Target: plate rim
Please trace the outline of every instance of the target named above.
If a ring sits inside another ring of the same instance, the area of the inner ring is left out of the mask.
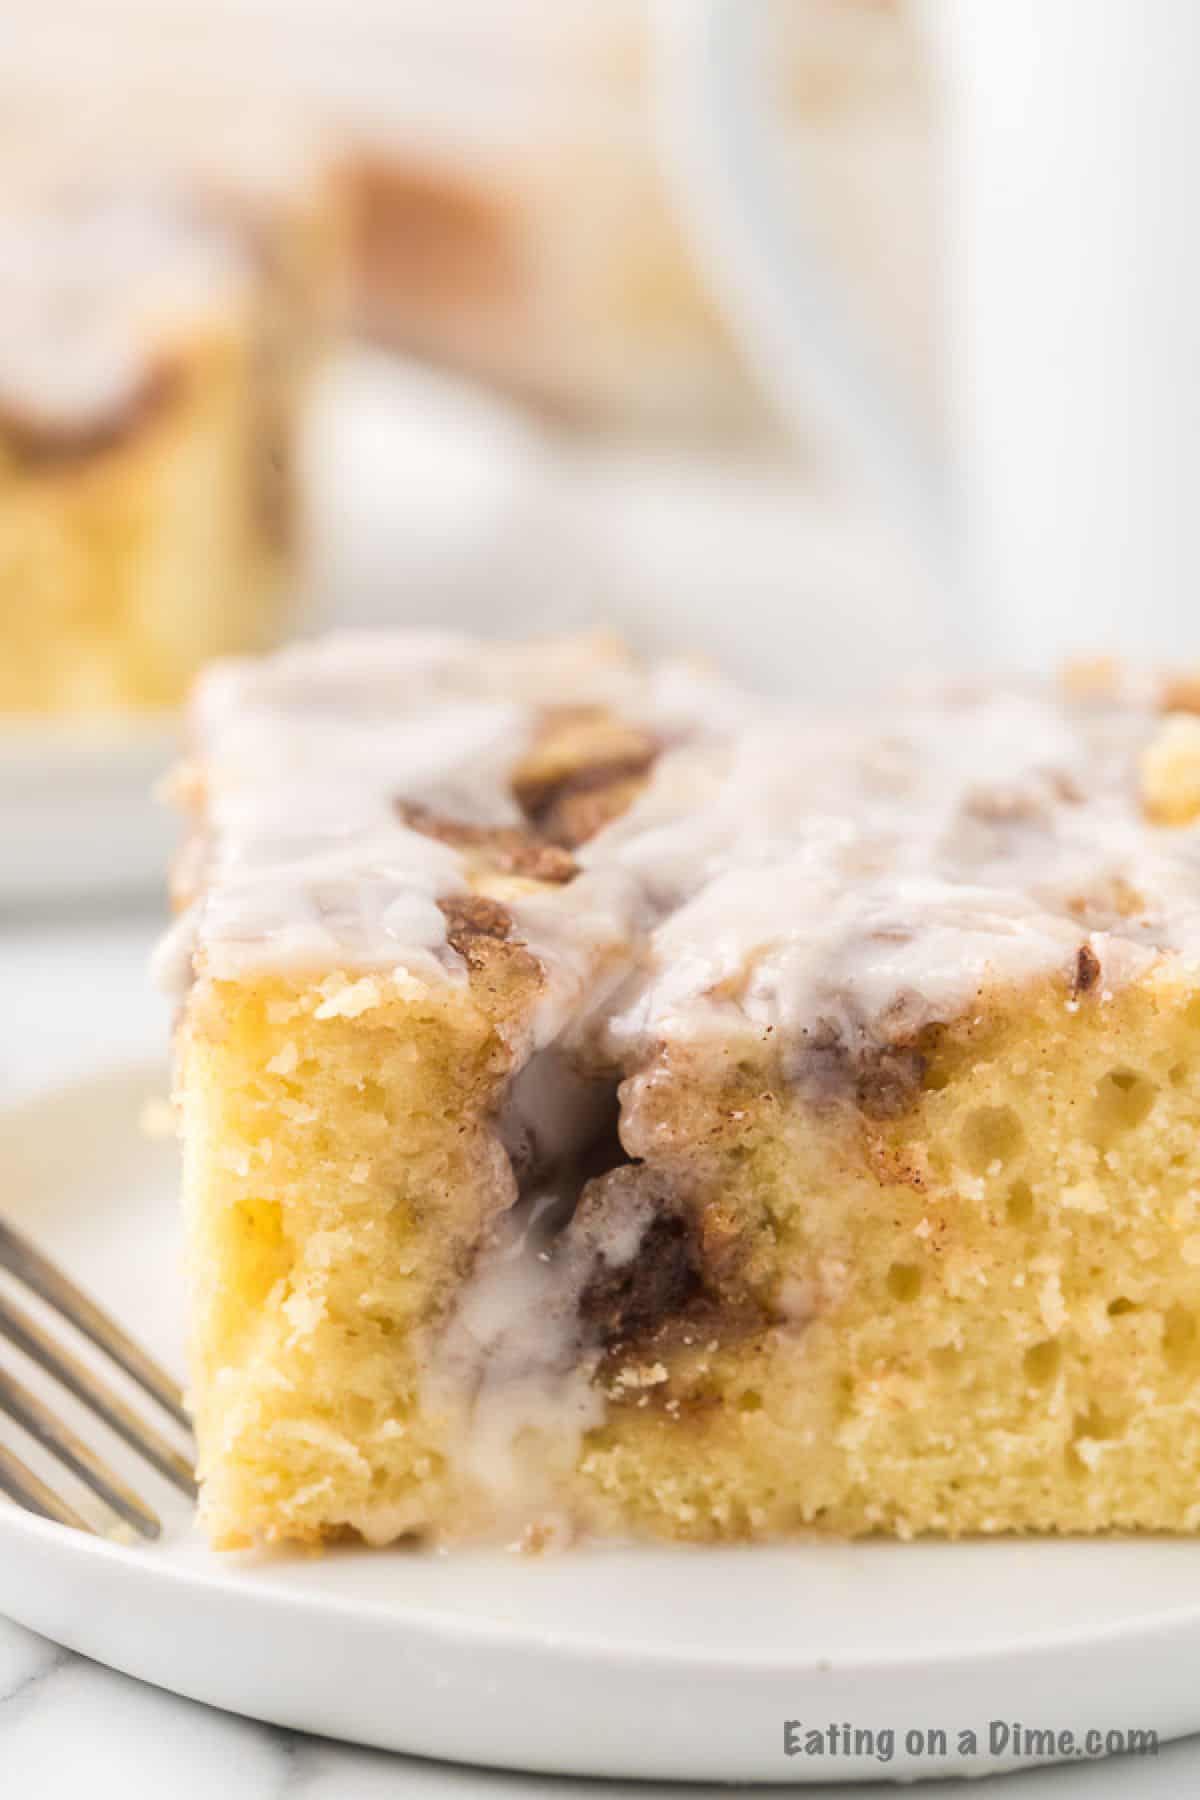
[[[920,1645],[865,1655],[858,1652],[788,1656],[778,1653],[723,1652],[682,1646],[676,1650],[565,1636],[548,1628],[531,1630],[511,1621],[455,1614],[445,1617],[426,1605],[398,1609],[393,1603],[303,1591],[282,1583],[254,1592],[241,1570],[196,1568],[155,1559],[156,1546],[137,1547],[77,1532],[0,1500],[0,1539],[28,1531],[48,1545],[61,1547],[69,1559],[97,1559],[129,1570],[134,1579],[223,1595],[250,1606],[261,1603],[273,1610],[375,1623],[422,1631],[440,1639],[472,1639],[472,1646],[532,1651],[553,1644],[556,1654],[580,1661],[640,1659],[645,1665],[717,1673],[723,1668],[778,1673],[806,1664],[909,1674],[944,1667],[946,1651],[931,1652]],[[975,1663],[1039,1653],[1065,1655],[1075,1650],[1119,1646],[1121,1640],[1159,1632],[1200,1633],[1200,1599],[1175,1610],[1153,1611],[1106,1625],[1073,1626],[1028,1638],[1012,1636],[955,1648],[955,1663]],[[580,1547],[549,1553],[555,1556],[605,1556],[611,1548],[648,1557],[704,1557],[712,1548],[721,1554],[751,1557],[768,1548],[782,1554],[823,1551],[825,1544],[808,1540],[794,1545],[755,1546],[636,1545]],[[398,1559],[408,1555],[453,1560],[457,1552],[422,1548],[349,1546],[315,1553],[322,1558],[341,1554]],[[1106,1541],[1137,1542],[1136,1533],[1113,1539],[1079,1537],[1070,1541],[1098,1549]],[[907,1544],[870,1540],[881,1551],[902,1554]],[[1009,1537],[976,1541],[1019,1549],[1022,1540]],[[497,1548],[494,1555],[520,1565],[520,1554]],[[830,1540],[830,1548],[843,1546],[840,1540]]]

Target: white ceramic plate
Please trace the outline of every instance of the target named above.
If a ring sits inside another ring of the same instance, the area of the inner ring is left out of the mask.
[[[55,1527],[0,1503],[0,1610],[79,1652],[184,1695],[285,1726],[443,1758],[565,1773],[720,1780],[819,1780],[983,1772],[1023,1759],[986,1754],[990,1720],[1055,1731],[1156,1729],[1164,1738],[1200,1727],[1200,1545],[1172,1541],[826,1545],[740,1552],[615,1550],[523,1559],[512,1555],[351,1552],[269,1560],[209,1554],[170,1489],[143,1472],[139,1483],[160,1507],[167,1530],[157,1547],[127,1547]],[[2,1209],[103,1298],[168,1361],[179,1363],[181,1336],[173,1147],[138,1135],[138,1114],[165,1079],[149,1069],[94,1079],[0,1115]],[[893,1757],[784,1755],[785,1721],[897,1733]],[[946,1732],[948,1754],[905,1748],[906,1733]],[[978,1733],[979,1754],[957,1757],[958,1731]],[[103,1448],[132,1473],[114,1440]]]

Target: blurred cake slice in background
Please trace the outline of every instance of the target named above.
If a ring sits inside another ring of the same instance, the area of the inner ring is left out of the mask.
[[[305,0],[107,0],[104,8],[44,0],[36,18],[0,19],[0,101],[38,96],[55,117],[115,111],[119,130],[153,144],[185,134],[203,144],[233,121],[281,112],[340,154],[350,232],[352,318],[377,341],[492,384],[555,418],[607,430],[705,442],[771,438],[771,404],[749,372],[705,266],[680,218],[660,148],[651,0],[439,0]],[[930,357],[929,108],[925,71],[906,8],[887,0],[774,0],[763,102],[779,125],[781,178],[795,195],[797,225],[845,275],[848,303],[863,315],[900,377],[926,382]],[[119,92],[97,72],[119,67]]]
[[[707,439],[762,437],[771,408],[742,360],[736,321],[727,317],[679,207],[660,139],[651,10],[644,0],[556,9],[553,21],[515,0],[495,9],[453,0],[432,22],[404,3],[389,9],[386,31],[398,84],[379,105],[364,84],[359,108],[341,115],[357,148],[346,159],[353,264],[361,325],[384,341],[490,380],[555,415],[592,426]],[[882,359],[921,404],[930,385],[929,107],[924,74],[906,12],[882,0],[782,0],[768,18],[769,66],[762,96],[784,191],[794,195],[797,227],[844,277],[848,304],[880,343]],[[361,0],[355,16],[375,18],[377,7]]]
[[[283,185],[154,169],[152,177],[69,157],[34,176],[9,156],[0,226],[0,712],[11,714],[98,714],[173,707],[199,666],[214,654],[265,645],[279,633],[299,542],[293,453],[299,413],[335,260],[332,201],[313,175]]]
[[[462,144],[365,139],[343,159],[357,326],[371,338],[491,384],[554,419],[606,430],[713,437],[741,436],[762,427],[763,413],[730,334],[694,271],[646,145],[626,130],[592,134],[577,124],[551,155],[513,145],[497,157]]]

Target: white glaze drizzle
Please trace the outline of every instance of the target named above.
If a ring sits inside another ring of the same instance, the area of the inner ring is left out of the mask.
[[[431,1344],[423,1380],[423,1404],[450,1419],[449,1450],[471,1482],[514,1509],[514,1527],[554,1504],[554,1479],[568,1475],[585,1435],[605,1422],[607,1396],[594,1379],[603,1359],[603,1345],[581,1314],[581,1299],[594,1276],[623,1270],[636,1259],[655,1212],[652,1198],[632,1191],[600,1229],[571,1225],[580,1172],[569,1164],[500,1218],[458,1295],[449,1320]]]
[[[521,823],[509,778],[548,706],[604,705],[675,740],[706,728],[708,715],[729,716],[740,703],[725,685],[677,667],[644,674],[605,640],[572,640],[514,649],[441,634],[348,634],[262,658],[219,663],[201,680],[192,712],[207,796],[205,890],[178,932],[209,975],[231,979],[263,967],[429,967],[433,956],[449,978],[462,978],[461,960],[445,945],[445,923],[434,903],[467,886],[460,853],[407,827],[396,809],[399,798],[472,823],[505,826]],[[590,979],[601,943],[628,945],[635,885],[622,875],[592,915],[584,899],[576,909],[579,960],[573,970],[564,954],[548,987],[537,1039],[551,1041],[560,1009]]]
[[[1192,829],[1163,831],[1144,820],[1136,787],[1136,754],[1155,727],[1147,696],[1072,705],[1052,687],[929,691],[862,713],[786,717],[681,664],[641,671],[590,639],[510,648],[448,636],[364,634],[295,647],[269,659],[221,664],[202,682],[195,711],[213,838],[205,891],[186,926],[203,972],[233,977],[279,966],[411,966],[461,979],[435,902],[466,884],[460,854],[405,827],[394,808],[397,796],[485,824],[517,822],[509,776],[547,706],[599,704],[658,731],[669,746],[632,809],[583,848],[575,880],[510,902],[517,930],[547,971],[531,1044],[599,1035],[622,1062],[648,1042],[773,1031],[782,1046],[828,1024],[851,1040],[890,1039],[971,1008],[982,988],[1067,970],[1086,937],[1112,985],[1143,971],[1160,951],[1200,951],[1200,839]],[[1143,898],[1132,918],[1105,904],[1115,882],[1128,882]]]
[[[1160,949],[1200,950],[1200,850],[1195,832],[1166,833],[1144,822],[1137,793],[1136,753],[1154,728],[1153,714],[1139,703],[1113,708],[1071,708],[1050,688],[925,696],[879,715],[755,724],[728,745],[720,767],[699,769],[697,752],[680,752],[673,780],[693,796],[661,822],[654,788],[584,854],[589,864],[635,868],[664,912],[651,938],[650,973],[616,1010],[609,1029],[617,1044],[771,1029],[784,1047],[829,1024],[847,1044],[904,1037],[924,1024],[961,1015],[985,989],[1066,971],[1089,934],[1111,987],[1145,969]],[[1104,904],[1116,881],[1126,881],[1145,901],[1134,918],[1119,918]]]

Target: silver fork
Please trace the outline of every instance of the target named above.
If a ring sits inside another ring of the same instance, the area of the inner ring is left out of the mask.
[[[0,1337],[18,1348],[96,1415],[182,1493],[194,1499],[196,1490],[193,1466],[155,1426],[142,1419],[101,1377],[45,1330],[29,1312],[0,1292]],[[180,1387],[127,1333],[26,1239],[0,1220],[0,1267],[42,1299],[110,1358],[186,1431],[191,1430]],[[146,1538],[158,1537],[162,1524],[153,1510],[34,1393],[0,1367],[0,1409],[96,1494],[117,1516]],[[31,1512],[86,1532],[96,1529],[5,1446],[0,1443],[0,1491]]]

